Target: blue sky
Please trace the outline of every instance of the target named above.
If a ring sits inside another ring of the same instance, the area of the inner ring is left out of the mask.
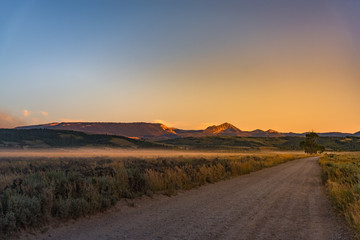
[[[158,121],[184,128],[201,128],[207,125],[228,121],[242,129],[269,128],[293,131],[321,130],[359,131],[360,127],[356,120],[360,117],[358,90],[359,86],[360,1],[279,1],[78,1],[20,1],[2,0],[0,4],[0,127],[60,121],[110,121],[121,122],[144,121],[150,122]]]

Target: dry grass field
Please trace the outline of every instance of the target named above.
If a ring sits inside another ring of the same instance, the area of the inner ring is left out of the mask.
[[[344,153],[340,154],[326,154],[320,158],[319,162],[322,168],[322,180],[326,185],[328,193],[334,205],[341,214],[345,217],[348,224],[356,230],[358,239],[360,236],[360,153]]]
[[[65,221],[96,213],[108,209],[121,199],[126,198],[134,198],[144,195],[150,196],[155,193],[164,194],[170,196],[175,194],[179,191],[185,190],[248,173],[264,168],[274,166],[304,156],[303,154],[278,154],[263,154],[256,155],[227,155],[223,154],[215,155],[194,155],[185,156],[181,155],[142,157],[138,155],[125,157],[109,157],[103,156],[99,157],[60,157],[38,156],[26,157],[18,155],[0,158],[0,224],[2,234],[11,234],[21,229],[38,228],[46,224],[51,220]]]

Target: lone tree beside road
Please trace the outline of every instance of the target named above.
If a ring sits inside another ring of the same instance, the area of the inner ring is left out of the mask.
[[[303,150],[304,148],[305,153],[310,154],[312,154],[321,153],[325,151],[325,147],[318,144],[317,145],[317,140],[319,137],[319,135],[314,132],[311,132],[307,134],[306,135],[305,141],[300,142],[300,146]]]

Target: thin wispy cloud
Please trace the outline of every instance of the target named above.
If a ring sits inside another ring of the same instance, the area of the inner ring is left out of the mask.
[[[47,112],[43,111],[41,111],[41,113],[44,117],[48,117],[49,115]]]
[[[17,126],[24,125],[25,123],[25,122],[18,118],[9,114],[2,112],[0,112],[0,128],[12,128]]]
[[[30,112],[29,111],[25,109],[24,111],[23,109],[23,116],[26,117],[30,116]]]

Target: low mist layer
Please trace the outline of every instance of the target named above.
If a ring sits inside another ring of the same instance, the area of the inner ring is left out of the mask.
[[[134,150],[112,149],[85,148],[81,149],[62,149],[30,150],[0,150],[0,158],[13,157],[29,157],[34,158],[38,157],[55,158],[63,158],[74,157],[78,158],[101,157],[117,157],[121,158],[132,157],[151,158],[164,157],[179,157],[183,156],[190,157],[205,157],[228,156],[255,155],[273,153],[275,154],[280,153],[284,154],[289,153],[302,153],[300,152],[285,152],[283,151],[279,152],[275,151],[237,152],[224,152],[196,151],[165,150]]]

